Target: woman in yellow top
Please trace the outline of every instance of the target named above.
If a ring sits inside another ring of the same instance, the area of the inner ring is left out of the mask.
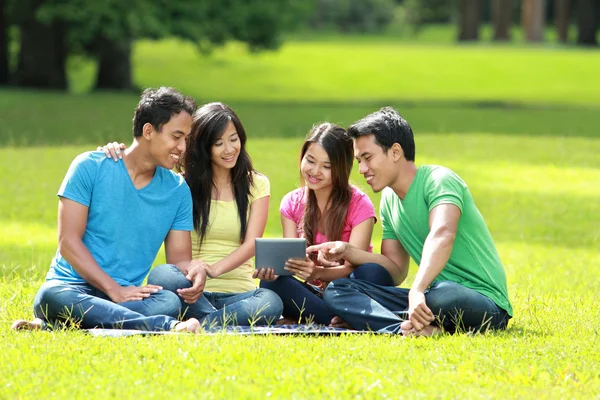
[[[281,300],[272,290],[256,288],[252,275],[251,259],[254,255],[255,239],[263,235],[267,220],[270,194],[270,185],[267,177],[255,171],[245,147],[247,137],[244,128],[235,112],[224,103],[210,103],[201,107],[194,113],[192,128],[182,162],[185,180],[190,188],[193,202],[193,219],[195,231],[193,235],[193,260],[187,270],[206,271],[207,278],[202,295],[195,302],[184,294],[193,286],[191,272],[186,276],[174,265],[166,264],[157,266],[148,276],[148,282],[179,294],[182,306],[181,313],[186,318],[197,318],[206,328],[231,325],[260,325],[274,323],[280,316],[284,307]]]
[[[270,290],[256,288],[252,275],[251,259],[254,255],[255,239],[263,235],[267,220],[270,192],[270,185],[267,177],[255,171],[245,147],[247,137],[244,128],[235,112],[224,103],[210,103],[198,108],[193,117],[192,129],[183,161],[184,175],[192,193],[194,230],[192,266],[202,266],[208,276],[202,296],[193,305],[182,301],[183,311],[187,317],[195,317],[207,326],[264,324],[276,321],[281,314],[283,306],[279,297]],[[154,269],[149,275],[148,282],[178,293],[179,289],[189,288],[192,284],[176,266],[163,265]]]

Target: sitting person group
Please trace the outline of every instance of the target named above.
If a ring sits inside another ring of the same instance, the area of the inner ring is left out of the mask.
[[[266,226],[270,195],[270,181],[255,169],[246,148],[247,133],[235,112],[224,103],[209,103],[196,109],[194,100],[171,88],[145,89],[134,114],[132,146],[110,144],[99,150],[81,154],[74,159],[59,189],[58,248],[45,280],[34,299],[34,320],[16,320],[12,329],[52,329],[68,323],[82,329],[99,328],[193,332],[230,325],[250,326],[313,321],[318,324],[407,335],[431,335],[443,332],[482,332],[491,329],[505,329],[512,314],[504,269],[489,231],[464,181],[454,172],[438,165],[415,165],[415,143],[411,126],[393,108],[385,107],[352,124],[347,130],[332,123],[316,124],[309,133],[300,151],[300,173],[305,185],[286,194],[280,204],[283,237],[307,239],[306,259],[289,259],[285,266],[292,276],[276,276],[271,268],[255,270],[252,265],[256,238],[262,237]],[[349,182],[354,159],[373,192],[381,192],[380,221],[383,232],[380,254],[372,252],[371,238],[377,219],[373,204],[367,195]],[[419,268],[410,288],[399,288],[406,278],[411,257]],[[167,263],[150,269],[163,242]]]

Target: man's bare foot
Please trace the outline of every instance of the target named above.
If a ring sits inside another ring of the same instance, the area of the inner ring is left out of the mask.
[[[43,326],[43,322],[40,318],[35,318],[35,319],[31,321],[23,320],[18,320],[13,323],[11,327],[11,329],[16,330],[40,330]]]
[[[299,322],[295,318],[289,317],[284,317],[276,321],[276,325],[287,325],[298,324]]]
[[[338,316],[334,316],[331,321],[329,326],[331,327],[349,329],[353,329],[351,326],[340,317]]]
[[[406,320],[400,325],[402,336],[434,336],[442,333],[441,329],[436,326],[432,325],[428,325],[419,330],[415,328],[410,320]]]
[[[182,322],[177,323],[173,329],[174,332],[188,332],[193,333],[195,334],[200,332],[201,328],[201,326],[198,320],[194,318],[191,318],[187,320]]]

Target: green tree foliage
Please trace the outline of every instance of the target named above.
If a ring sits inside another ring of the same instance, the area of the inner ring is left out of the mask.
[[[396,4],[394,0],[317,0],[310,23],[314,27],[320,29],[333,29],[345,32],[380,32],[392,21]]]
[[[195,42],[201,51],[207,51],[232,39],[247,43],[251,51],[277,48],[281,41],[280,34],[307,20],[313,0],[180,0],[176,1],[160,0],[4,0],[10,2],[10,22],[26,30],[32,23],[46,27],[57,27],[56,33],[66,50],[66,54],[83,54],[97,59],[99,64],[99,76],[119,78],[121,82],[109,79],[97,87],[126,89],[130,85],[130,77],[124,71],[130,70],[129,61],[132,41],[141,38],[157,39],[170,36],[174,36]],[[42,50],[27,48],[28,53]]]
[[[420,29],[425,25],[439,23],[450,23],[457,1],[439,0],[404,0],[403,5],[405,12],[405,18],[407,23],[416,31]]]

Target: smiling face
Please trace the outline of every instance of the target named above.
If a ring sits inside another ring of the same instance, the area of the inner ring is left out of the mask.
[[[330,158],[324,148],[319,143],[312,143],[307,149],[302,159],[300,169],[302,175],[308,188],[316,191],[329,188],[332,186],[332,178]]]
[[[241,150],[241,141],[233,122],[229,121],[223,133],[212,146],[211,151],[211,162],[214,168],[232,169],[236,164],[239,155]]]
[[[396,177],[397,169],[395,166],[391,149],[386,154],[382,147],[375,142],[375,134],[359,136],[354,142],[354,154],[359,166],[359,171],[365,178],[367,183],[370,185],[374,192],[378,192],[391,185],[394,181]]]
[[[158,166],[171,170],[178,164],[186,149],[186,140],[191,131],[192,121],[191,115],[185,111],[181,111],[179,114],[174,114],[168,122],[162,126],[159,133],[150,123],[146,123],[143,128],[144,134],[149,140],[149,151]]]

